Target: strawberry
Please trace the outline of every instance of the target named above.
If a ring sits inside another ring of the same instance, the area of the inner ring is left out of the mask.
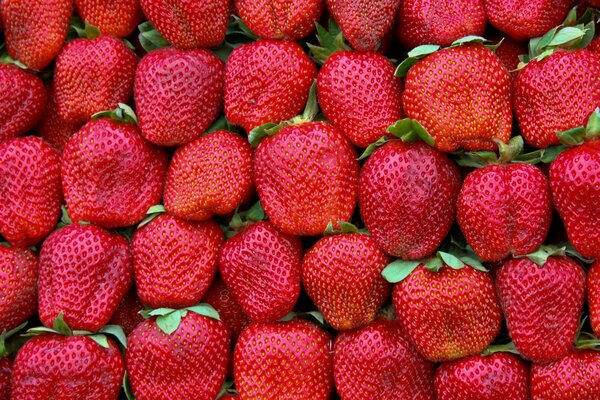
[[[157,314],[139,325],[128,338],[128,345],[126,351],[126,366],[133,394],[137,399],[152,400],[167,399],[190,400],[211,400],[215,399],[225,379],[229,355],[229,341],[226,326],[217,319],[200,314],[195,311],[204,312],[196,307],[180,310],[171,310],[165,315]],[[218,318],[213,309],[210,315]]]
[[[114,313],[109,323],[121,326],[125,334],[128,335],[145,319],[140,315],[140,311],[144,310],[144,306],[140,301],[135,288],[131,288],[122,299]]]
[[[0,143],[0,205],[0,232],[8,242],[15,246],[27,246],[36,244],[46,237],[55,227],[60,216],[63,197],[61,187],[60,164],[60,154],[40,138],[32,136],[25,137],[9,139]]]
[[[225,69],[225,84],[224,103],[225,115],[230,123],[241,126],[248,134],[252,129],[269,122],[278,123],[293,117],[301,111],[307,102],[310,87],[317,76],[316,66],[297,43],[289,42],[284,42],[269,40],[262,40],[254,43],[241,45],[230,54]]]
[[[390,286],[381,275],[382,271],[391,260],[379,247],[371,237],[364,234],[349,233],[323,237],[310,249],[305,254],[302,263],[302,282],[307,293],[332,327],[337,330],[346,330],[353,329],[366,324],[374,320],[377,312],[390,293]]]
[[[224,64],[216,55],[206,50],[179,50],[172,48],[165,48],[148,53],[139,64],[136,73],[134,88],[137,114],[142,135],[153,143],[165,146],[182,145],[200,137],[220,114],[222,109],[224,85]],[[171,108],[176,104],[177,112],[173,113]],[[166,73],[170,79],[164,79]]]
[[[578,319],[582,309],[585,295],[585,273],[582,267],[573,259],[563,256],[547,256],[547,252],[542,249],[541,253],[546,253],[544,257],[534,258],[535,262],[527,258],[506,259],[496,274],[496,286],[507,324],[510,336],[516,347],[523,357],[538,363],[543,363],[557,360],[567,355],[575,339],[578,325]]]
[[[232,212],[239,206],[248,201],[253,194],[252,157],[252,147],[241,137],[228,131],[218,130],[199,138],[188,144],[177,149],[171,161],[167,174],[164,195],[165,208],[174,215],[189,220],[205,220],[214,215],[224,215]]]
[[[442,46],[448,46],[454,41],[463,37],[471,35],[480,36],[484,33],[486,22],[485,12],[483,6],[483,0],[447,0],[432,2],[428,0],[404,0],[401,4],[397,14],[395,34],[400,43],[407,49],[412,49],[418,46],[428,44],[436,44]]]
[[[61,118],[58,111],[58,106],[55,95],[54,82],[51,81],[45,85],[48,101],[45,112],[35,128],[37,134],[41,137],[53,147],[60,152],[62,152],[66,143],[71,136],[80,129],[81,124],[75,123],[76,124],[68,123]]]
[[[64,319],[72,329],[94,331],[98,330],[107,324],[131,284],[133,272],[131,250],[125,238],[115,233],[110,233],[92,225],[71,224],[57,230],[45,240],[41,248],[38,287],[40,321],[49,328],[60,313],[64,313]]]
[[[10,400],[11,394],[11,382],[13,361],[9,357],[0,358],[0,400]]]
[[[65,41],[69,27],[70,18],[73,12],[72,1],[68,0],[39,0],[32,2],[21,0],[3,0],[1,8],[2,18],[4,22],[6,43],[8,51],[11,57],[19,61],[29,68],[35,70],[40,70],[49,65],[59,52]]]
[[[55,94],[60,116],[68,123],[86,123],[95,113],[105,110],[116,108],[119,103],[126,103],[132,95],[135,72],[138,57],[118,39],[110,36],[100,36],[93,39],[82,38],[73,40],[63,47],[56,60],[55,73]]]
[[[219,268],[224,282],[233,294],[247,315],[255,321],[266,321],[280,319],[292,310],[300,293],[300,283],[302,248],[301,242],[298,238],[282,233],[271,222],[257,222],[247,227],[240,233],[228,240],[222,248],[219,257]]]
[[[34,315],[37,309],[37,291],[38,269],[38,259],[32,252],[26,249],[20,248],[0,246],[0,332],[7,330],[11,330]]]
[[[105,35],[120,37],[126,37],[133,33],[142,19],[143,14],[138,0],[74,0],[78,13],[82,19],[91,25],[96,27]]]
[[[241,399],[277,399],[284,395],[286,400],[328,400],[333,387],[333,359],[331,338],[329,334],[314,324],[307,321],[298,320],[287,322],[252,323],[240,336],[234,352],[234,373],[237,390]]]
[[[120,123],[108,118],[101,118],[87,123],[66,143],[62,158],[62,184],[69,213],[74,222],[87,221],[105,228],[125,227],[136,224],[144,218],[149,207],[159,202],[162,195],[168,160],[165,153],[160,149],[150,144],[143,139],[137,126],[127,123]]]
[[[436,249],[447,234],[453,222],[460,185],[460,174],[456,165],[444,154],[422,142],[406,143],[394,139],[376,150],[363,165],[360,172],[359,193],[359,207],[362,219],[375,241],[386,253],[407,259],[416,259],[427,257]]]
[[[224,39],[226,32],[229,15],[229,8],[230,0],[185,1],[181,0],[140,0],[141,7],[145,15],[161,35],[175,47],[181,49],[211,48],[220,44]]]
[[[384,320],[379,320],[356,330],[340,333],[335,340],[334,347],[334,373],[336,388],[340,396],[344,400],[376,399],[381,400],[406,399],[419,400],[431,400],[435,399],[433,387],[434,365],[423,358],[403,335],[399,326],[395,322]]]
[[[263,39],[267,39],[295,41],[309,35],[315,27],[315,22],[318,21],[323,10],[323,4],[322,0],[295,1],[281,0],[235,0],[234,3],[238,14],[243,21],[254,34]]]
[[[600,261],[595,261],[591,266],[587,273],[586,284],[587,300],[589,308],[589,313],[591,326],[596,336],[600,336]]]
[[[232,344],[234,344],[241,333],[250,323],[251,321],[235,298],[233,294],[224,283],[218,274],[213,281],[212,285],[203,297],[202,301],[209,304],[214,307],[219,314],[221,319],[226,326],[229,332]]]
[[[344,36],[348,41],[354,50],[361,51],[371,51],[376,50],[386,35],[392,28],[395,16],[402,0],[324,0],[331,15],[340,27]]]
[[[498,39],[498,46],[494,52],[509,73],[511,79],[512,93],[514,94],[514,86],[518,73],[518,69],[520,61],[519,56],[528,53],[527,47],[525,43],[515,41],[509,38],[504,37]],[[513,99],[514,102],[514,95]]]
[[[500,400],[508,399],[519,400],[529,400],[529,367],[515,355],[500,352],[484,356],[476,355],[453,361],[442,363],[436,371],[435,378],[436,395],[438,400],[452,400],[456,399],[467,400],[477,400],[481,399]]]
[[[600,37],[595,37],[597,38],[592,39],[586,49],[600,56]]]
[[[2,96],[0,100],[0,142],[10,138],[19,136],[27,132],[34,127],[44,112],[47,97],[42,80],[32,74],[28,73],[13,65],[8,65],[0,64],[0,91],[3,93],[11,93],[11,96]]]

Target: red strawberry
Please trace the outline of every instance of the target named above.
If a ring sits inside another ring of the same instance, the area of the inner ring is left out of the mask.
[[[46,237],[55,227],[60,216],[63,197],[61,187],[60,164],[60,154],[40,138],[32,136],[18,138],[13,138],[0,143],[0,232],[4,238],[14,246],[27,246],[36,244]]]
[[[107,324],[131,284],[133,272],[131,250],[125,238],[115,233],[110,233],[92,225],[83,226],[78,224],[72,224],[59,229],[51,234],[44,242],[41,249],[38,287],[39,293],[39,313],[41,322],[48,327],[52,326],[59,313],[63,313],[65,322],[73,329],[80,330],[96,331]]]
[[[7,330],[11,330],[34,315],[37,309],[37,291],[38,269],[38,259],[32,252],[26,249],[0,246],[0,332]]]
[[[31,69],[40,70],[49,65],[59,52],[66,38],[69,27],[70,18],[73,11],[72,0],[39,0],[32,2],[21,0],[3,0],[1,10],[5,28],[5,36],[7,48],[11,57],[19,61]]]
[[[510,336],[516,347],[524,358],[541,363],[557,360],[567,355],[575,339],[579,316],[583,305],[585,293],[585,272],[577,262],[567,257],[551,256],[540,266],[527,258],[507,259],[496,273],[496,286],[506,320]]]
[[[331,338],[329,334],[310,322],[298,320],[286,322],[254,323],[242,332],[235,349],[234,358],[234,371],[236,386],[241,399],[277,399],[284,395],[286,400],[328,400],[333,387],[333,359]]]
[[[75,39],[64,46],[57,58],[55,69],[55,94],[60,116],[68,123],[85,123],[97,112],[116,108],[119,103],[126,103],[132,95],[134,78],[137,61],[137,56],[118,39],[110,36],[101,36],[94,39]]]
[[[142,135],[150,141],[158,145],[169,146],[185,144],[200,137],[219,115],[222,109],[224,85],[224,64],[216,55],[206,50],[178,50],[171,47],[149,52],[141,61],[136,71],[135,86],[136,110]],[[177,112],[172,111],[173,106],[177,107]],[[164,78],[167,73],[170,79]]]
[[[358,164],[355,151],[351,144],[338,129],[325,122],[306,122],[295,125],[286,126],[274,135],[264,138],[256,150],[253,165],[256,188],[265,211],[271,221],[284,232],[295,235],[317,235],[324,232],[329,222],[349,221],[356,205],[356,194],[358,179]]]
[[[600,261],[595,261],[588,271],[586,280],[587,300],[589,308],[589,313],[591,326],[596,336],[600,336]]]
[[[13,362],[9,357],[0,358],[0,400],[10,400],[11,394],[11,386],[12,368]]]
[[[237,13],[252,32],[259,37],[263,39],[269,39],[295,41],[304,37],[311,33],[320,17],[323,10],[323,4],[322,0],[257,0],[234,0]]]
[[[442,363],[435,373],[435,387],[438,400],[452,400],[456,399],[467,400],[478,400],[482,399],[497,400],[511,399],[516,400],[529,400],[529,367],[516,356],[508,353],[495,353],[488,356],[476,355],[458,360]]]
[[[251,321],[235,298],[233,294],[227,287],[218,275],[213,281],[211,286],[203,298],[202,301],[213,306],[219,314],[220,318],[228,329],[232,344],[234,344],[241,333],[250,323]]]
[[[45,112],[37,125],[35,129],[38,135],[60,152],[62,152],[67,141],[74,133],[78,131],[81,126],[80,124],[72,124],[68,123],[61,118],[58,111],[58,106],[55,95],[54,82],[51,81],[45,85],[48,101]]]
[[[494,52],[504,66],[508,71],[510,76],[513,89],[513,95],[514,93],[514,86],[518,73],[517,69],[520,63],[519,56],[528,53],[527,47],[525,43],[516,41],[505,37],[498,40],[499,45]],[[513,100],[514,102],[514,95]]]
[[[361,53],[346,51],[337,51],[326,60],[319,73],[317,83],[318,102],[329,121],[341,130],[344,135],[356,145],[364,148],[386,134],[386,128],[402,117],[401,93],[402,85],[400,78],[394,77],[394,68],[390,61],[380,54],[375,52]]]
[[[363,221],[376,242],[386,253],[407,259],[419,259],[431,254],[446,236],[453,222],[460,185],[460,174],[456,165],[445,155],[422,142],[408,143],[394,140],[377,149],[363,165],[360,173],[359,194],[359,207]]]
[[[254,320],[259,321],[276,320],[282,318],[292,310],[300,293],[300,283],[302,248],[301,242],[298,238],[282,233],[271,222],[258,222],[247,227],[240,233],[228,240],[222,248],[219,257],[219,265],[222,278],[248,316]]]
[[[340,333],[335,340],[334,349],[334,372],[336,388],[340,396],[344,400],[376,399],[381,400],[408,399],[417,400],[431,400],[435,399],[433,387],[434,365],[422,357],[402,334],[399,326],[395,322],[384,320],[378,320],[368,325],[356,330]]]
[[[586,48],[588,50],[600,56],[600,37],[596,37],[590,42]]]
[[[377,312],[390,293],[390,285],[381,275],[382,271],[391,260],[379,247],[370,236],[363,234],[341,234],[322,238],[305,254],[302,264],[302,282],[307,293],[332,327],[337,330],[346,330],[353,329],[366,324],[374,320]]]
[[[220,44],[224,39],[230,14],[229,10],[230,0],[215,0],[195,1],[173,0],[140,0],[141,7],[147,18],[162,35],[168,41],[176,48],[183,49],[212,48]]]
[[[79,14],[83,20],[96,27],[105,35],[120,37],[125,37],[134,32],[143,17],[142,11],[138,0],[75,0],[75,5]]]
[[[165,185],[164,198],[165,208],[171,213],[181,218],[192,220],[207,220],[213,215],[224,215],[232,212],[239,206],[249,200],[253,193],[252,158],[252,149],[248,142],[237,135],[227,131],[219,130],[208,134],[176,150],[169,167]]]
[[[311,85],[318,75],[315,65],[298,44],[291,42],[282,42],[270,40],[263,40],[254,43],[241,45],[232,52],[227,61],[225,72],[225,82],[224,107],[227,120],[233,124],[241,126],[247,133],[259,126],[269,122],[277,123],[291,118],[300,113],[307,101]]]
[[[386,34],[390,31],[393,25],[394,19],[400,4],[401,0],[324,0],[332,16],[340,27],[344,35],[354,50],[361,51],[371,51],[376,50]]]
[[[486,23],[485,12],[483,6],[483,0],[462,0],[458,1],[452,0],[433,1],[427,0],[406,0],[401,3],[397,16],[395,34],[402,45],[408,49],[427,44],[435,44],[443,46],[448,46],[454,41],[463,37],[471,35],[481,36],[484,32]]]
[[[143,304],[141,303],[134,287],[128,291],[119,304],[109,323],[121,326],[125,334],[129,335],[144,319],[140,313],[144,308]]]
[[[135,279],[138,294],[142,302],[152,308],[168,307],[173,308],[181,308],[191,306],[198,303],[207,291],[218,269],[217,260],[219,250],[223,241],[223,235],[217,223],[211,220],[203,222],[187,222],[163,213],[149,223],[136,231],[132,239]]]
[[[22,135],[32,129],[43,115],[47,98],[43,83],[39,78],[22,70],[16,66],[0,64],[0,92],[12,94],[8,96],[2,96],[0,100],[0,142],[4,140]]]
[[[108,118],[102,118],[87,123],[69,140],[64,149],[62,160],[62,184],[69,213],[74,222],[87,221],[105,228],[123,227],[136,224],[144,218],[149,207],[159,202],[162,194],[168,161],[165,152],[147,142],[141,136],[137,126],[126,123],[119,123]]]

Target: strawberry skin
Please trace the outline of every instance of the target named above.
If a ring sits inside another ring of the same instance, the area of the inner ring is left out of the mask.
[[[579,318],[583,305],[585,293],[585,272],[577,262],[567,257],[550,257],[542,267],[527,258],[509,259],[503,262],[501,267],[496,273],[496,287],[502,306],[511,339],[522,356],[535,362],[542,363],[557,360],[567,355],[575,339]]]
[[[318,101],[327,119],[342,131],[347,138],[359,147],[364,148],[386,134],[386,128],[402,117],[402,109],[401,98],[402,84],[399,78],[394,77],[394,68],[390,61],[379,53],[373,52],[362,53],[347,51],[338,51],[329,57],[322,67],[318,75],[317,85]]]
[[[409,144],[397,140],[391,141],[375,151],[363,165],[360,173],[359,192],[359,207],[362,219],[373,238],[386,253],[406,259],[418,259],[426,257],[432,253],[446,236],[453,222],[460,185],[460,174],[458,168],[447,156],[422,142],[417,142]]]
[[[510,77],[498,58],[485,46],[478,44],[469,44],[435,52],[417,63],[408,71],[403,96],[403,106],[406,116],[420,122],[435,139],[435,147],[444,152],[452,152],[461,148],[471,151],[484,150],[494,150],[498,146],[491,140],[495,138],[507,143],[511,135],[512,122]]]
[[[307,293],[332,327],[337,330],[346,330],[353,329],[373,321],[378,310],[390,293],[391,286],[380,274],[391,260],[379,247],[370,236],[363,234],[341,234],[322,238],[305,254],[302,263],[302,282]]]
[[[211,286],[201,301],[207,303],[214,307],[219,314],[221,320],[226,326],[229,332],[232,344],[235,344],[241,332],[252,322],[235,298],[233,294],[224,283],[219,275],[216,276]]]
[[[302,247],[300,240],[296,237],[282,233],[271,222],[258,222],[249,226],[245,230],[228,240],[222,248],[219,257],[219,268],[224,282],[231,291],[248,316],[256,321],[266,321],[280,319],[289,313],[295,305],[300,293]]]
[[[262,40],[249,44],[241,45],[231,53],[226,64],[225,77],[224,110],[228,121],[233,124],[241,126],[247,133],[256,127],[269,122],[277,123],[291,118],[299,114],[306,104],[311,86],[317,75],[316,66],[297,43],[291,42],[283,42],[271,40]]]
[[[68,123],[85,123],[97,112],[114,109],[121,103],[127,103],[133,92],[134,77],[137,64],[137,56],[118,39],[110,36],[100,36],[94,39],[75,39],[64,46],[56,59],[55,73],[54,77],[55,85],[55,94],[60,116]]]
[[[128,336],[144,319],[139,313],[140,311],[144,310],[144,306],[140,301],[135,288],[131,288],[123,298],[119,304],[109,323],[110,324],[118,325],[122,327],[125,334]]]
[[[70,217],[75,222],[86,221],[105,228],[125,227],[136,224],[144,218],[149,207],[159,203],[162,195],[168,160],[164,151],[145,141],[141,136],[138,127],[132,124],[121,124],[106,117],[86,123],[68,142],[63,152],[61,169],[63,190]]]
[[[1,8],[5,29],[5,36],[7,48],[11,57],[19,61],[31,69],[40,70],[49,65],[59,52],[66,38],[73,9],[72,0],[39,0],[35,1],[17,0],[3,0]]]
[[[224,130],[219,130],[203,136],[188,144],[177,149],[170,163],[166,179],[164,194],[164,204],[167,211],[181,218],[191,220],[205,220],[214,215],[225,215],[234,211],[239,206],[248,201],[253,194],[252,149],[249,143],[240,136]]]
[[[328,400],[333,387],[333,364],[332,343],[330,335],[316,325],[307,321],[297,320],[298,321],[259,323],[251,324],[240,336],[234,352],[234,373],[237,390],[241,399],[279,399],[284,394],[286,400]]]
[[[118,398],[124,373],[124,363],[120,351],[111,339],[108,339],[109,348],[103,348],[87,336],[64,336],[53,334],[44,334],[29,340],[19,351],[13,365],[12,400],[35,400],[62,399],[97,400],[114,400]]]
[[[10,400],[11,394],[11,386],[12,368],[13,362],[9,357],[0,358],[0,400]]]
[[[34,315],[37,310],[37,289],[38,271],[39,265],[37,257],[30,251],[26,249],[20,248],[0,246],[0,332],[11,330]]]
[[[35,128],[36,133],[53,147],[60,152],[62,152],[68,139],[81,128],[81,124],[75,123],[68,123],[59,115],[54,86],[54,82],[52,81],[45,85],[48,101],[45,112]]]
[[[38,287],[40,320],[46,327],[52,327],[59,313],[63,313],[64,320],[72,330],[81,330],[96,331],[106,325],[131,285],[133,274],[131,250],[125,238],[115,233],[111,233],[91,225],[71,224],[54,231],[44,242],[41,248]]]
[[[422,357],[402,334],[400,327],[394,322],[386,320],[378,320],[370,324],[356,330],[341,333],[336,337],[334,345],[334,374],[336,388],[342,400],[360,400],[367,399],[390,400],[400,399],[423,400],[435,400],[433,385],[434,365]]]
[[[163,146],[171,146],[184,144],[200,137],[220,114],[223,106],[224,74],[225,65],[216,55],[206,50],[179,50],[172,48],[165,48],[148,53],[139,64],[136,73],[134,88],[137,114],[142,135],[151,142]],[[172,112],[175,104],[178,112]],[[164,79],[167,74],[170,79]]]
[[[63,198],[61,187],[60,164],[60,154],[40,138],[33,136],[26,137],[9,139],[0,143],[0,210],[0,232],[5,239],[14,246],[24,246],[35,245],[47,236],[55,227],[60,216]]]
[[[75,5],[79,14],[83,20],[96,27],[105,35],[120,37],[125,37],[134,32],[143,17],[142,11],[140,5],[139,0],[75,0]]]
[[[589,310],[590,321],[593,332],[598,336],[600,335],[600,261],[595,261],[588,271],[586,281],[586,291]]]

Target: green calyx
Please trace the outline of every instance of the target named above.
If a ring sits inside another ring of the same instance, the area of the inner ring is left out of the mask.
[[[266,216],[265,212],[259,200],[251,206],[248,210],[242,211],[236,210],[229,223],[228,228],[224,233],[227,238],[230,238],[234,236],[247,226],[260,221],[265,220]]]
[[[61,205],[61,218],[58,224],[57,223],[57,228],[61,228],[65,226],[69,225],[73,223],[68,213],[68,210],[65,205]],[[90,225],[90,222],[86,221],[79,221],[79,224],[82,225],[87,226],[85,225]]]
[[[543,245],[534,252],[524,255],[515,255],[514,258],[527,258],[531,261],[540,266],[544,265],[549,257],[560,256],[569,256],[574,257],[584,262],[589,263],[593,261],[593,260],[583,257],[569,242],[563,242],[556,245]]]
[[[26,71],[29,70],[28,67],[19,61],[12,58],[9,54],[5,43],[1,43],[0,46],[0,64],[11,65],[13,65],[21,69]]]
[[[300,313],[292,311],[286,315],[282,318],[277,321],[282,322],[288,322],[293,320],[297,318],[304,318],[308,317],[308,318],[312,319],[318,323],[323,327],[327,326],[327,322],[324,316],[320,311],[316,311],[300,312]]]
[[[109,118],[117,122],[122,123],[129,123],[137,125],[138,123],[137,117],[135,113],[132,108],[128,105],[123,103],[119,103],[117,108],[113,110],[102,111],[92,115],[92,119]]]
[[[328,236],[329,235],[356,233],[361,232],[353,223],[340,221],[335,224],[335,225],[331,222],[328,223],[324,232],[324,235]]]
[[[220,320],[219,313],[210,305],[206,303],[201,303],[197,305],[180,309],[162,308],[151,310],[144,310],[139,313],[145,318],[156,317],[156,324],[166,335],[170,335],[178,329],[182,319],[186,316],[188,312],[193,312],[213,319]]]
[[[307,44],[313,57],[317,63],[322,64],[327,60],[327,58],[337,51],[344,50],[351,50],[351,48],[346,44],[341,30],[333,18],[330,18],[328,22],[328,30],[318,23],[315,23],[316,27],[316,35],[319,45],[313,45],[309,43]]]
[[[162,204],[158,204],[158,205],[151,206],[148,210],[146,214],[146,217],[139,223],[137,227],[138,229],[146,225],[160,215],[166,213],[166,209],[165,208]]]
[[[586,141],[598,139],[600,138],[600,109],[596,108],[590,116],[585,126],[581,126],[561,132],[557,133],[557,135],[561,143],[566,146],[578,146]]]
[[[12,337],[17,333],[23,330],[27,324],[27,321],[8,331],[4,330],[0,335],[0,358],[5,357],[12,353],[10,346],[7,344],[7,340]]]
[[[524,146],[524,142],[522,136],[516,136],[511,138],[508,144],[496,138],[492,140],[498,145],[498,153],[489,151],[465,152],[460,151],[455,153],[457,156],[456,161],[459,165],[463,166],[479,168],[493,164],[507,164],[516,160],[517,157],[522,153]]]
[[[140,32],[138,36],[140,43],[143,48],[147,52],[167,47],[171,45],[155,28],[150,21],[146,21],[138,25],[138,28]]]
[[[70,40],[78,38],[82,38],[93,39],[101,35],[99,28],[89,24],[86,20],[85,22],[79,17],[72,17],[70,21],[69,30],[67,39]]]
[[[511,353],[516,355],[520,355],[520,354],[513,342],[510,342],[506,344],[496,344],[488,346],[481,354],[483,356],[487,356],[500,352],[506,352]]]
[[[225,381],[223,384],[221,389],[216,398],[217,400],[225,396],[226,395],[239,395],[233,386],[234,382],[232,381]]]
[[[423,126],[416,120],[408,118],[404,118],[395,122],[386,129],[386,132],[392,136],[397,138],[407,143],[414,142],[420,140],[431,146],[434,146],[435,140]],[[363,152],[358,159],[359,161],[368,157],[378,148],[382,146],[392,139],[387,136],[383,136],[375,142],[369,145]]]

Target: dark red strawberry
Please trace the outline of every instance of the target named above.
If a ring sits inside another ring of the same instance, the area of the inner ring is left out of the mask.
[[[600,37],[597,37],[593,39],[586,48],[588,50],[594,53],[599,56],[600,56]]]
[[[58,105],[56,101],[54,86],[54,82],[50,81],[45,86],[47,94],[48,102],[47,101],[45,112],[37,125],[35,129],[36,133],[52,146],[60,152],[62,152],[67,141],[74,133],[78,131],[81,125],[68,123],[61,118],[58,111]]]
[[[499,45],[494,52],[504,66],[508,71],[510,76],[513,96],[513,103],[514,101],[514,85],[519,72],[518,68],[520,61],[519,56],[527,54],[528,52],[526,43],[516,41],[506,37],[498,38]]]
[[[14,246],[24,246],[35,245],[47,236],[55,227],[60,216],[63,198],[61,189],[60,156],[58,152],[40,138],[33,136],[10,139],[0,143],[0,232],[5,239]]]
[[[600,336],[600,261],[595,261],[588,271],[586,282],[587,300],[589,308],[589,312],[591,327],[596,336]]]
[[[83,20],[99,29],[102,34],[119,37],[125,37],[133,33],[142,19],[143,15],[140,5],[139,0],[75,0],[75,5],[79,14]]]
[[[144,310],[144,307],[139,298],[134,287],[128,291],[119,304],[109,323],[112,324],[121,326],[125,334],[128,336],[144,319],[142,315],[140,315],[140,311]]]
[[[286,400],[328,400],[333,387],[333,364],[332,341],[329,334],[314,324],[306,321],[299,320],[287,322],[256,323],[250,325],[240,336],[234,352],[234,371],[236,387],[241,399],[277,399],[284,395]]]
[[[0,246],[0,332],[7,330],[11,330],[34,315],[37,309],[37,291],[38,269],[38,258],[28,249]]]
[[[220,318],[228,329],[232,344],[235,344],[241,332],[252,322],[235,298],[233,294],[224,283],[219,275],[213,281],[211,286],[201,301],[207,303],[214,307],[219,314]]]
[[[12,368],[13,362],[9,357],[0,358],[0,400],[10,400],[11,394],[11,388]]]
[[[415,400],[431,400],[435,398],[433,385],[434,365],[422,357],[402,334],[400,328],[395,322],[384,320],[379,320],[356,330],[340,333],[335,340],[334,347],[334,373],[336,388],[342,400],[376,399],[381,400],[408,399]]]

